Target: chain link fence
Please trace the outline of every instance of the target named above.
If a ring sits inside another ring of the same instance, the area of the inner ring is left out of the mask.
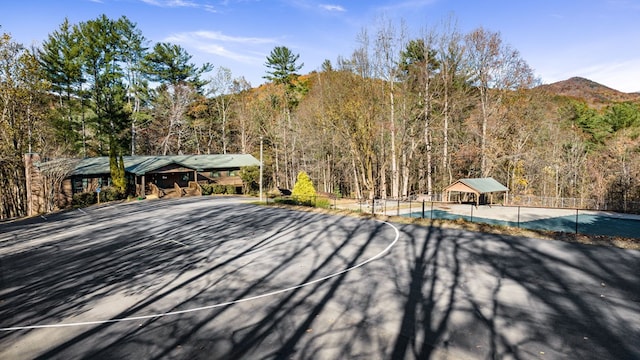
[[[630,238],[640,238],[640,215],[571,208],[513,205],[483,205],[451,203],[421,200],[377,199],[373,201],[369,200],[364,201],[356,199],[331,199],[331,207],[363,213],[384,216],[400,216],[435,220],[440,219],[454,220],[461,219],[466,221],[536,230],[542,230],[581,234],[615,236]],[[568,206],[571,202],[565,202]]]
[[[465,221],[528,229],[592,235],[618,236],[628,238],[640,238],[640,215],[581,208],[581,206],[596,204],[579,199],[532,197],[513,197],[519,204],[480,205],[461,203],[442,202],[437,195],[428,199],[424,197],[416,197],[412,199],[348,199],[330,198],[323,196],[301,197],[284,196],[273,198],[267,198],[267,203],[273,202],[286,204],[339,209],[377,216],[399,216],[435,220],[439,219],[454,220],[461,219]]]
[[[640,202],[630,201],[598,201],[593,199],[573,198],[551,197],[546,197],[526,195],[516,195],[509,198],[509,205],[514,205],[549,208],[563,208],[608,211],[612,211],[635,214],[640,214]]]

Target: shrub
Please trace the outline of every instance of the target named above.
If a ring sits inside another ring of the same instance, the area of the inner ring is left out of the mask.
[[[308,206],[315,206],[316,198],[317,194],[312,182],[306,172],[302,171],[298,175],[291,196],[298,204]]]
[[[230,194],[232,195],[236,194],[236,186],[232,185],[227,185],[225,188],[225,192],[226,194]]]
[[[279,204],[292,205],[299,205],[299,202],[291,198],[287,197],[276,197],[278,198],[274,198],[274,202]]]
[[[73,194],[72,201],[73,206],[76,207],[87,207],[97,202],[96,195],[96,193],[92,192],[85,192],[81,193]]]
[[[246,167],[242,167],[240,170],[240,176],[243,182],[244,193],[253,194],[259,192],[259,185],[260,179],[259,181],[260,167],[258,166],[250,166]]]
[[[115,187],[105,187],[100,193],[100,200],[101,202],[105,202],[121,200],[126,198],[126,194],[125,191]]]
[[[214,186],[210,184],[201,184],[202,194],[203,195],[211,195],[214,191]]]
[[[213,194],[224,194],[226,189],[224,185],[213,184]]]
[[[312,182],[306,172],[302,171],[298,173],[297,179],[292,191],[292,197],[297,197],[301,199],[306,199],[306,200],[315,198],[317,194]]]

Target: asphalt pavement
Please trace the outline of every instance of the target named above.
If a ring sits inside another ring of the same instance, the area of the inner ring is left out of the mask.
[[[640,255],[638,251],[383,222],[374,219],[331,215],[254,205],[241,198],[203,197],[104,205],[0,224],[0,359],[550,359],[640,359]]]

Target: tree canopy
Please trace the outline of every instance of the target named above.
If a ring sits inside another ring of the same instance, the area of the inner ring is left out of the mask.
[[[137,25],[124,16],[116,19],[104,15],[74,24],[66,18],[40,46],[29,50],[4,33],[0,39],[0,218],[19,216],[25,212],[24,153],[38,152],[44,158],[110,156],[112,184],[126,188],[122,159],[126,155],[249,153],[258,156],[261,140],[264,146],[264,188],[297,188],[303,172],[317,191],[361,198],[407,198],[421,193],[435,198],[455,178],[490,176],[509,186],[512,197],[535,196],[558,199],[564,196],[627,209],[626,204],[640,201],[640,98],[631,94],[594,103],[577,96],[561,96],[539,86],[533,72],[518,50],[505,42],[501,34],[481,27],[463,33],[453,21],[412,33],[389,22],[358,34],[352,52],[318,65],[318,70],[303,75],[301,57],[286,46],[277,46],[265,57],[265,84],[254,87],[222,65],[211,76],[212,64],[197,65],[184,47],[166,41],[151,45]],[[255,190],[256,169],[246,169],[247,190]]]

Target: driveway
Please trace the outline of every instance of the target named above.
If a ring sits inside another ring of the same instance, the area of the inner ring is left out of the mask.
[[[146,201],[89,208],[0,225],[0,359],[58,358],[127,359],[485,359],[640,359],[640,292],[640,252],[635,251],[382,222],[369,219],[302,212],[254,205],[232,198],[205,197]]]

